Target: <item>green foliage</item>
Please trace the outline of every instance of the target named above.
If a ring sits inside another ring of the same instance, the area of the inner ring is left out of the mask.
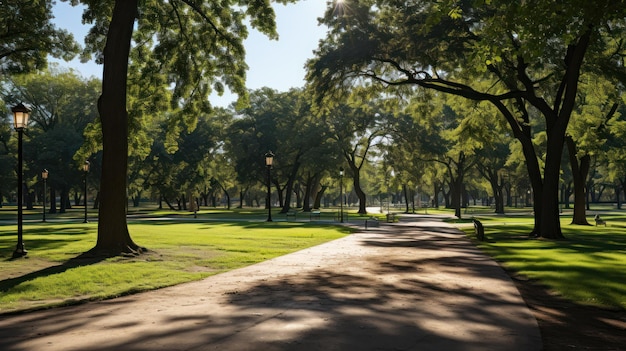
[[[77,54],[80,48],[74,40],[73,35],[67,31],[56,28],[51,22],[53,1],[47,0],[39,1],[3,0],[0,9],[0,26],[3,32],[0,38],[0,74],[22,73],[45,68],[47,64],[47,55],[69,61]]]
[[[331,28],[327,37],[320,45],[315,58],[308,63],[308,80],[317,95],[316,102],[321,105],[336,99],[338,94],[347,94],[351,85],[375,83],[392,88],[406,86],[431,89],[472,100],[490,102],[506,120],[514,137],[520,141],[524,158],[536,199],[537,234],[557,239],[562,236],[556,210],[560,164],[566,130],[576,101],[581,72],[598,72],[602,69],[617,77],[624,76],[623,47],[615,43],[623,38],[625,3],[606,0],[598,2],[572,1],[565,3],[554,1],[436,1],[371,0],[346,2],[346,7],[356,11],[339,15],[329,10],[322,21]],[[545,131],[545,153],[536,147],[536,136],[543,136],[532,129],[534,117],[542,118]],[[605,46],[612,46],[615,51],[607,52]]]
[[[96,120],[96,108],[95,103],[100,92],[100,82],[96,78],[84,79],[72,70],[64,70],[53,66],[49,69],[27,74],[6,76],[4,85],[0,92],[5,99],[10,102],[24,101],[32,107],[32,111],[24,145],[25,174],[28,186],[34,185],[43,169],[48,169],[51,174],[47,184],[52,188],[65,191],[80,185],[81,174],[80,167],[91,154],[78,151],[85,143],[82,134],[85,128]]]

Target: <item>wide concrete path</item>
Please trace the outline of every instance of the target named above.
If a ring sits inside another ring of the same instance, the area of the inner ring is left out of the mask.
[[[498,265],[479,251],[457,230],[431,218],[413,217],[394,224],[385,224],[355,233],[344,238],[245,268],[214,276],[201,281],[102,302],[11,316],[0,316],[0,351],[37,350],[118,350],[133,351],[156,350],[394,350],[484,350],[529,351],[542,349],[538,325],[510,279]]]

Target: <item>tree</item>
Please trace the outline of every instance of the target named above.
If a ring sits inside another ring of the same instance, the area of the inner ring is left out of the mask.
[[[588,225],[586,217],[586,183],[593,156],[598,153],[606,142],[608,136],[607,123],[616,113],[620,103],[620,91],[615,89],[616,83],[607,80],[600,76],[589,74],[581,76],[579,100],[577,107],[573,112],[572,121],[568,127],[567,134],[565,139],[574,187],[574,212],[571,224]]]
[[[42,1],[4,0],[0,9],[0,28],[2,28],[2,35],[0,35],[0,75],[15,73],[25,73],[35,70],[46,68],[48,55],[69,61],[79,52],[79,46],[74,40],[73,35],[67,31],[55,27],[51,22],[53,1],[48,0]]]
[[[30,127],[27,132],[30,139],[25,150],[27,164],[26,177],[36,179],[43,169],[50,170],[49,187],[50,192],[60,191],[61,200],[60,212],[65,212],[67,198],[71,189],[81,189],[81,167],[86,158],[75,159],[75,154],[83,142],[82,134],[87,125],[96,118],[95,100],[100,92],[100,81],[94,78],[84,79],[71,70],[58,69],[55,65],[48,69],[33,73],[7,76],[1,92],[11,101],[29,101],[32,108]],[[55,196],[49,196],[51,203],[49,208],[51,213],[56,212]]]
[[[316,58],[310,61],[308,79],[319,94],[318,102],[351,82],[367,80],[375,81],[386,87],[416,86],[493,104],[508,123],[512,134],[521,144],[533,190],[535,217],[534,235],[550,238],[563,238],[559,218],[558,195],[560,164],[566,132],[576,101],[580,72],[599,69],[624,74],[622,42],[626,4],[607,0],[593,2],[583,1],[528,1],[512,3],[504,0],[480,1],[429,1],[372,0],[355,2],[343,1],[346,11],[339,15],[329,9],[323,20],[331,29],[326,40],[320,44]],[[535,112],[545,120],[546,144],[544,165],[539,165],[543,150],[537,150],[532,142],[531,117]],[[486,81],[490,89],[484,89]]]
[[[142,62],[145,79],[161,77],[161,86],[172,89],[170,104],[179,112],[178,117],[192,125],[200,111],[211,112],[208,96],[212,91],[223,92],[225,85],[241,96],[246,97],[244,83],[246,66],[245,53],[242,42],[247,36],[247,27],[243,22],[248,16],[252,26],[267,34],[272,38],[276,38],[273,8],[265,1],[206,1],[176,0],[164,2],[151,0],[140,2],[136,0],[117,0],[113,2],[104,2],[96,0],[80,0],[87,8],[84,14],[84,20],[94,25],[87,38],[87,50],[95,54],[104,65],[103,69],[102,94],[97,102],[102,128],[102,179],[97,242],[92,252],[105,254],[134,253],[141,252],[142,248],[131,239],[126,220],[126,182],[128,162],[128,133],[129,115],[126,108],[129,58]],[[281,4],[291,0],[279,0]],[[80,1],[72,0],[73,5]]]
[[[368,160],[368,153],[375,145],[379,138],[383,136],[385,132],[380,123],[381,115],[382,114],[372,111],[371,106],[354,106],[347,104],[342,104],[326,111],[323,117],[330,130],[331,136],[338,145],[345,160],[349,168],[346,171],[346,175],[352,177],[354,190],[359,200],[359,214],[366,214],[366,195],[361,185],[361,171]]]

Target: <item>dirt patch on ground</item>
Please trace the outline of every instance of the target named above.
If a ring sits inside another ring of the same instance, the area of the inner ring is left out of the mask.
[[[534,282],[512,277],[519,291],[537,320],[540,328],[545,351],[580,350],[600,350],[605,351],[626,350],[626,311],[622,310],[616,311],[581,305],[572,302],[551,294],[547,288]]]

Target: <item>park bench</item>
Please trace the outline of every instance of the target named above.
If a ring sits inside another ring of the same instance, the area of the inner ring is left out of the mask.
[[[484,241],[484,227],[482,223],[478,220],[474,218],[471,220],[473,221],[475,234],[478,240],[483,241]]]
[[[379,227],[379,220],[375,217],[370,217],[370,218],[365,220],[365,229],[367,229],[369,227]]]
[[[395,214],[393,213],[389,213],[386,215],[386,219],[387,223],[394,223],[395,221]]]
[[[310,220],[313,220],[314,218],[319,220],[321,215],[321,212],[318,210],[314,210],[310,212]]]

